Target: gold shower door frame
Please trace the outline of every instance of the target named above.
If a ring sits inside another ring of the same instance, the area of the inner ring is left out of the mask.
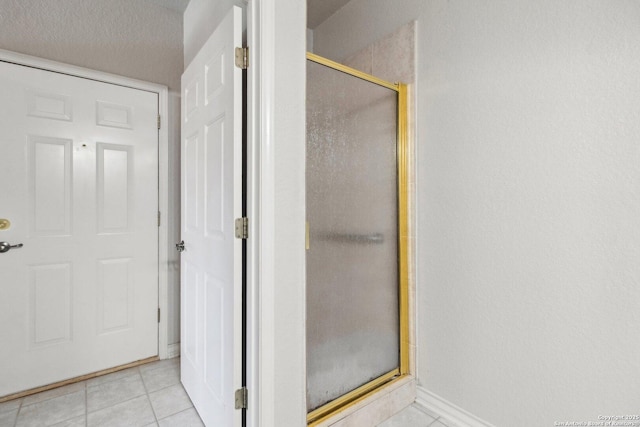
[[[399,380],[410,374],[409,367],[409,350],[410,346],[409,327],[409,281],[408,178],[409,151],[408,142],[408,114],[407,85],[400,83],[391,83],[368,74],[308,52],[306,56],[307,60],[311,61],[397,92],[397,173],[398,207],[398,228],[399,314],[400,350],[399,367],[340,397],[306,414],[308,426],[314,426],[328,418],[358,403],[384,386]]]

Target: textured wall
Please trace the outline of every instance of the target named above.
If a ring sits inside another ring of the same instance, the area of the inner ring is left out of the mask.
[[[174,209],[165,216],[169,223],[169,241],[167,245],[179,240],[179,106],[179,87],[183,64],[182,43],[182,14],[159,6],[147,0],[57,0],[53,1],[31,0],[0,0],[0,48],[47,59],[165,85],[170,88],[170,119],[164,122],[170,125],[169,144],[169,206]],[[169,343],[179,342],[179,295],[177,263],[177,253],[170,247],[169,255],[171,262],[169,281]]]
[[[599,415],[635,414],[640,393],[640,343],[636,337],[640,326],[640,263],[640,149],[640,3],[633,1],[490,1],[354,0],[314,31],[314,52],[339,61],[414,18],[418,24],[417,81],[417,211],[418,373],[422,387],[498,426],[550,426],[556,421],[597,421]]]

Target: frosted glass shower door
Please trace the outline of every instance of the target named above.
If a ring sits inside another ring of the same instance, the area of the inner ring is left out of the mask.
[[[397,154],[398,128],[398,95],[396,91],[312,61],[307,61],[307,126],[306,203],[308,227],[307,274],[307,405],[310,412],[382,376],[398,371],[400,360],[399,283],[398,242],[398,177]]]

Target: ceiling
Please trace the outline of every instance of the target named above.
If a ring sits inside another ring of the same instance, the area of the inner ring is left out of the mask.
[[[350,1],[351,0],[307,0],[307,28],[314,29],[319,25]],[[189,2],[189,0],[150,0],[161,6],[178,12],[183,13]]]
[[[307,0],[307,28],[314,29],[319,25],[350,1],[351,0]]]
[[[187,6],[190,0],[150,0],[161,6],[178,12],[183,13]]]

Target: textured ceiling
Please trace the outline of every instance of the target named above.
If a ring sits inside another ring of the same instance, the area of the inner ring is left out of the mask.
[[[307,0],[307,27],[313,29],[323,22],[351,0]],[[161,6],[183,13],[189,2],[189,0],[149,0]]]
[[[183,13],[187,6],[190,0],[150,0],[157,4],[166,8],[171,9],[178,12]]]
[[[313,29],[323,22],[351,0],[307,0],[307,28]]]

